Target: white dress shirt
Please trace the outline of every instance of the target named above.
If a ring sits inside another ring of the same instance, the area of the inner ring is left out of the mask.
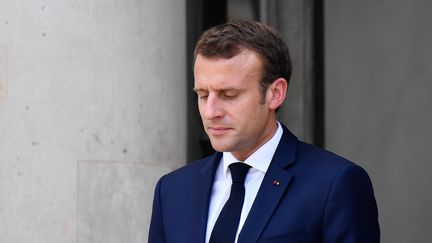
[[[278,121],[277,124],[277,130],[271,139],[264,144],[244,161],[243,162],[251,166],[245,179],[245,197],[240,219],[239,226],[237,230],[235,242],[236,242],[254,201],[260,186],[266,173],[277,147],[282,136],[283,130]],[[240,161],[229,152],[224,152],[216,172],[210,200],[209,210],[206,233],[206,243],[208,243],[214,226],[219,215],[222,209],[229,197],[232,181],[231,174],[228,166],[233,163]]]

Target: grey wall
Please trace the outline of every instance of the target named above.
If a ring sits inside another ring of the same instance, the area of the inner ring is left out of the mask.
[[[427,0],[361,1],[351,0],[347,1],[329,0],[326,4],[326,108],[326,143],[328,148],[351,159],[364,166],[372,177],[379,206],[383,243],[430,242],[432,238],[432,208],[432,176],[432,128],[432,61],[432,30],[430,24],[432,20],[432,2]]]
[[[101,0],[0,0],[0,243],[53,242],[71,243],[104,242],[146,242],[149,217],[155,181],[162,174],[184,164],[186,160],[186,132],[185,2],[176,0]]]

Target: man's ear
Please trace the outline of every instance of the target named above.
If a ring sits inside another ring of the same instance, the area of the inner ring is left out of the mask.
[[[270,85],[267,91],[269,106],[270,109],[275,110],[281,106],[286,96],[286,94],[288,87],[288,82],[283,78],[278,78]]]

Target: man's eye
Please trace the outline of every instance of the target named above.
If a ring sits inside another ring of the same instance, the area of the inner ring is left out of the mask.
[[[208,97],[208,95],[199,95],[199,99],[206,100]]]
[[[237,97],[239,95],[235,94],[225,94],[223,97],[226,99],[233,99]]]

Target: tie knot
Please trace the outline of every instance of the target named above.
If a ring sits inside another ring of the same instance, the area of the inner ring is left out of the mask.
[[[231,170],[231,175],[233,184],[236,183],[244,184],[245,178],[250,167],[250,166],[246,164],[241,162],[237,162],[230,165],[229,166],[230,172]]]

